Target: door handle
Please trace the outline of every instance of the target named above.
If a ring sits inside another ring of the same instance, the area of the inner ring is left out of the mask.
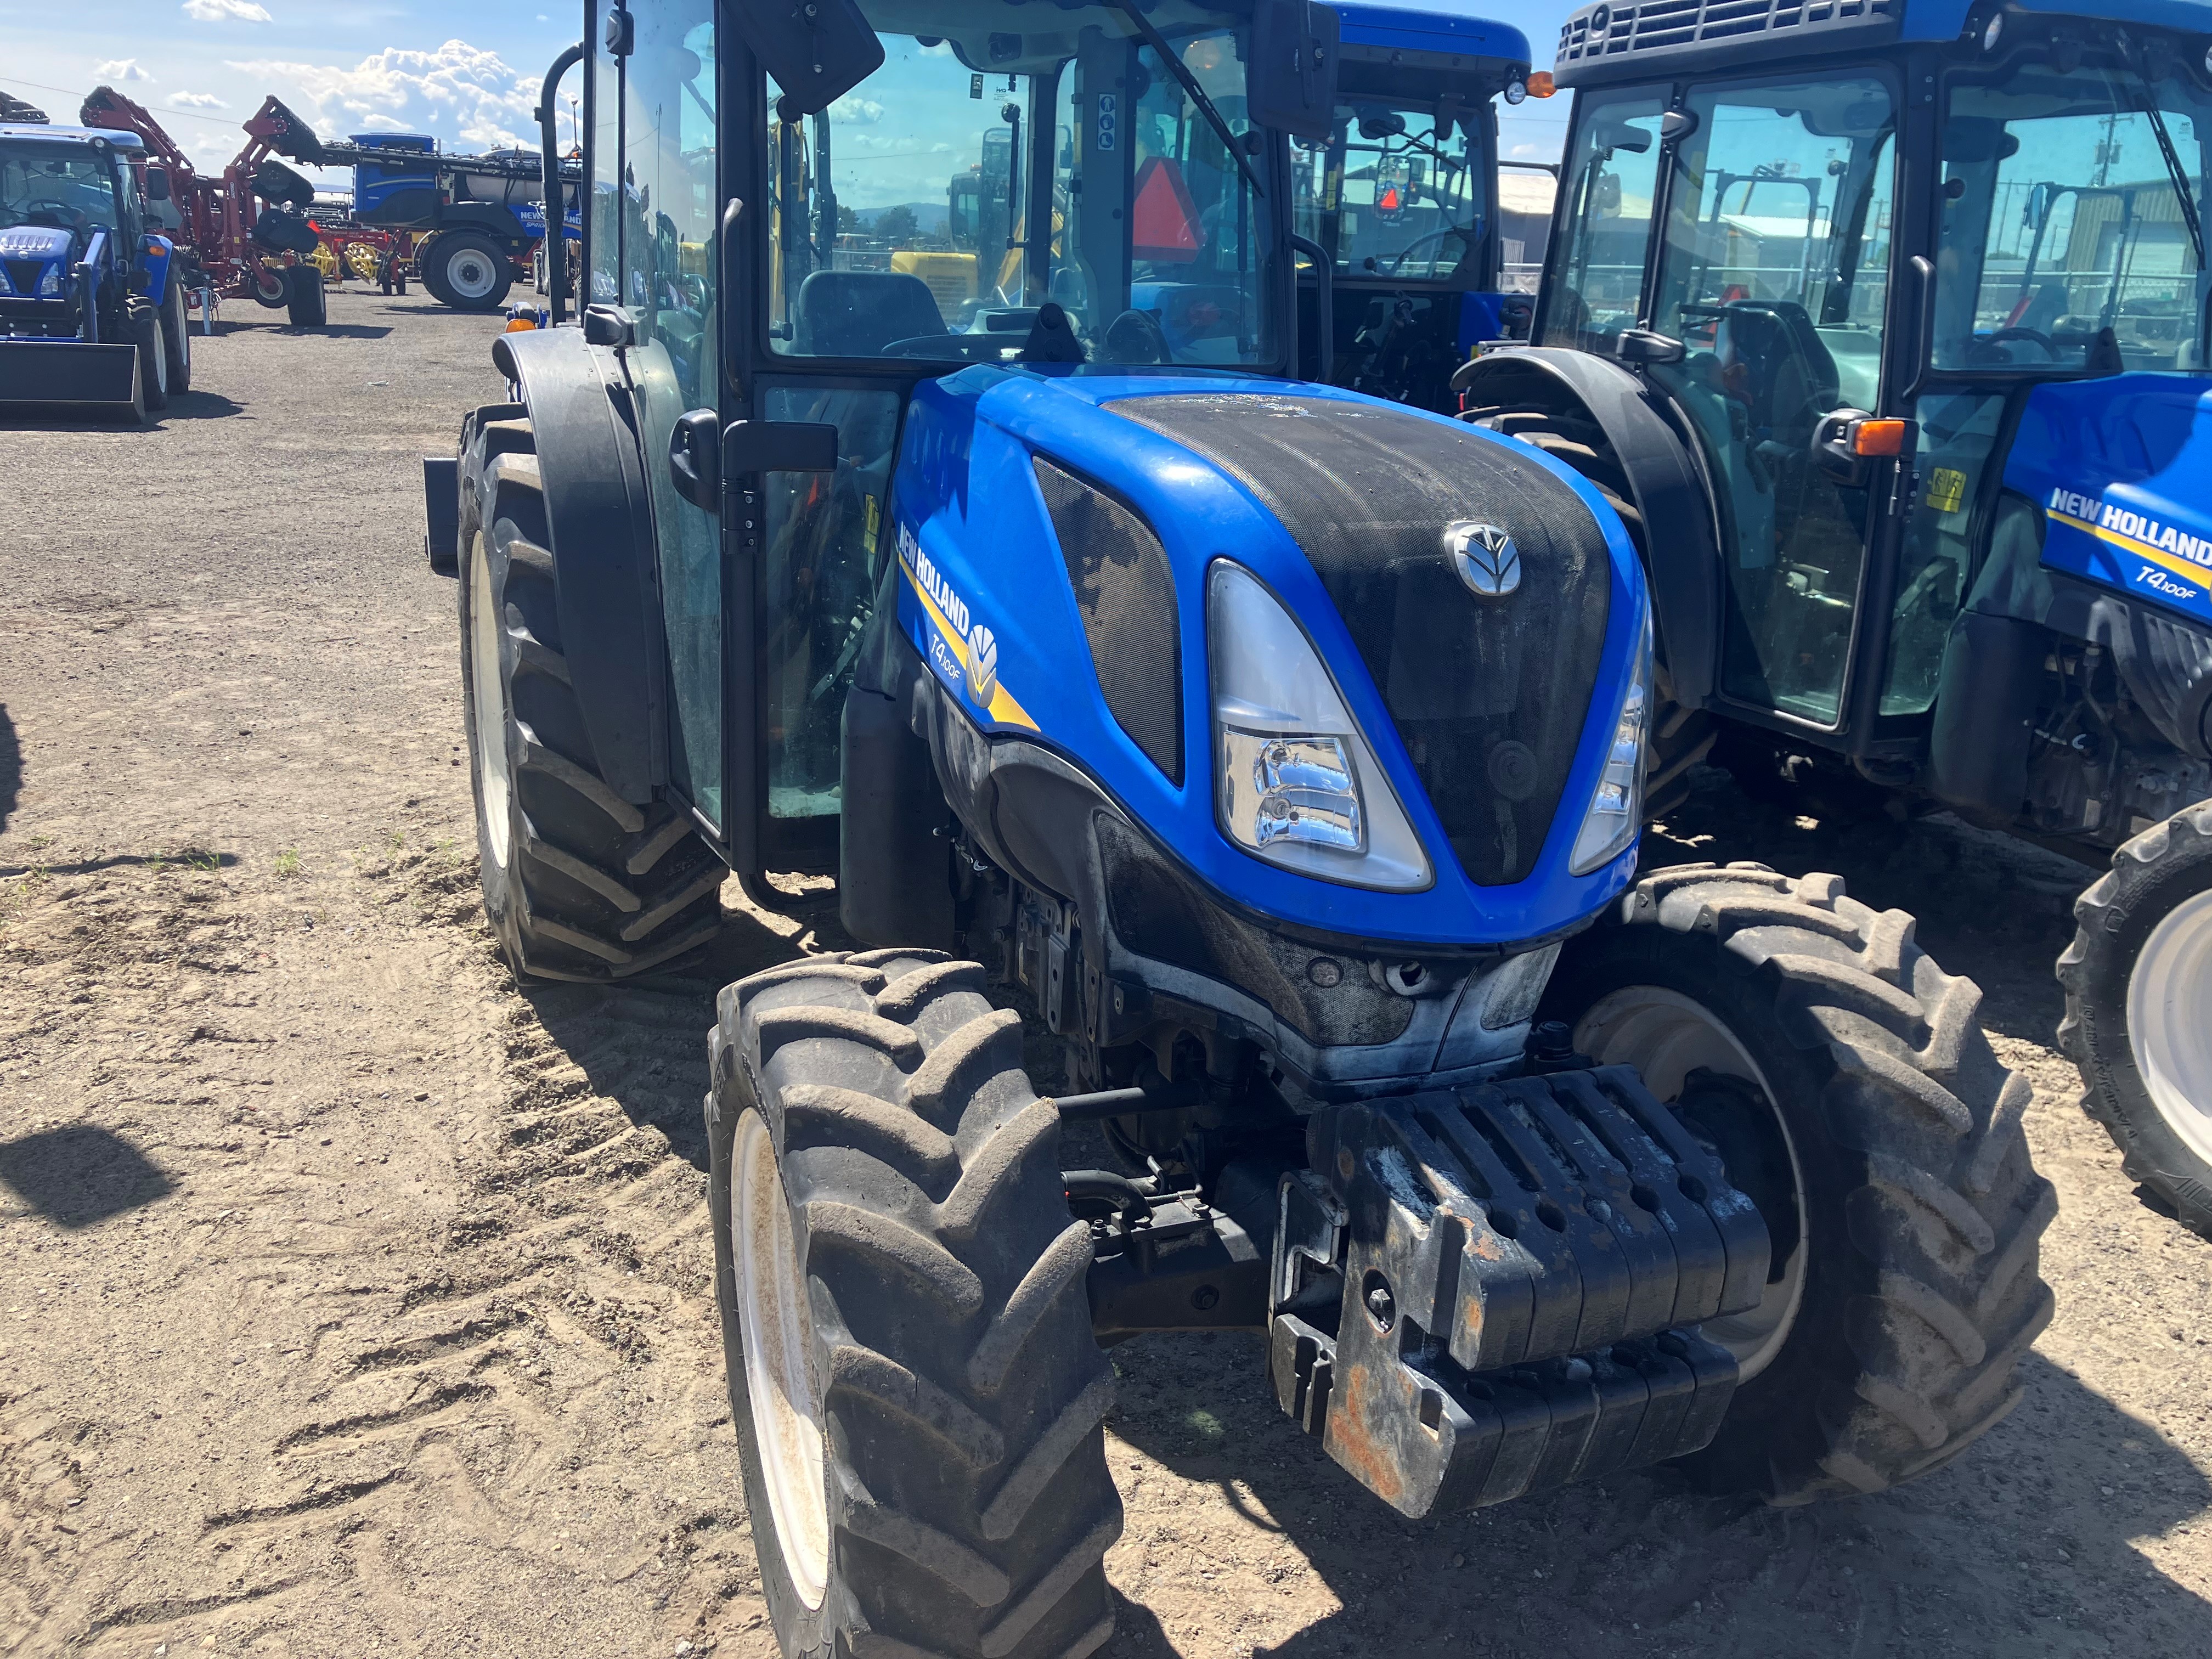
[[[678,419],[671,430],[669,466],[672,485],[682,498],[710,515],[720,513],[721,424],[715,410],[702,408],[689,411]]]

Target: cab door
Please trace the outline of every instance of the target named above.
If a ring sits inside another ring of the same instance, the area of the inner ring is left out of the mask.
[[[1695,88],[1667,118],[1663,222],[1648,326],[1685,344],[1680,361],[1651,364],[1650,375],[1677,400],[1698,430],[1721,506],[1724,613],[1718,685],[1729,702],[1820,729],[1841,726],[1870,543],[1887,532],[1886,463],[1846,478],[1816,453],[1816,439],[1834,414],[1880,410],[1897,158],[1895,101],[1884,81],[1862,74]]]
[[[667,749],[672,787],[717,838],[727,842],[731,812],[725,753],[725,582],[720,529],[714,514],[678,495],[667,463],[672,432],[687,411],[721,410],[719,323],[721,277],[716,228],[724,197],[720,167],[715,0],[658,0],[651,7],[612,12],[593,45],[594,173],[590,194],[590,266],[581,304],[617,309],[628,324],[627,367],[653,514],[669,676]]]

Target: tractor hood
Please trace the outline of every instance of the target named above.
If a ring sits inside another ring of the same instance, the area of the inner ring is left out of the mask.
[[[28,225],[0,230],[0,258],[49,261],[66,257],[71,249],[74,236],[66,229]]]
[[[892,492],[902,629],[970,721],[988,732],[1042,742],[1084,771],[1191,875],[1247,910],[1340,934],[1446,945],[1540,939],[1579,922],[1626,884],[1633,850],[1579,878],[1568,874],[1569,854],[1597,787],[1648,625],[1648,598],[1626,532],[1584,481],[1530,447],[1462,423],[1327,386],[1249,379],[974,368],[917,391]],[[1207,633],[1209,574],[1224,559],[1254,575],[1305,634],[1382,775],[1360,786],[1395,794],[1434,874],[1425,889],[1384,891],[1282,867],[1234,845],[1216,816],[1218,768]]]

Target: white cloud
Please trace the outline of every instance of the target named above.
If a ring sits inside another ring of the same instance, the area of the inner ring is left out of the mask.
[[[135,58],[101,61],[94,65],[94,74],[100,80],[108,83],[143,82],[151,82],[155,78],[141,67]]]
[[[830,104],[828,112],[835,124],[860,125],[872,125],[881,120],[885,112],[881,102],[848,94]]]
[[[541,77],[516,71],[493,52],[452,39],[433,52],[390,47],[362,59],[351,69],[279,60],[230,61],[228,68],[266,80],[281,80],[297,91],[301,112],[326,136],[337,136],[341,129],[364,124],[435,131],[475,148],[526,146],[538,143],[533,109]]]
[[[266,23],[273,21],[271,15],[265,8],[252,0],[184,0],[182,9],[185,15],[199,21],[214,22],[228,20]]]
[[[191,109],[226,109],[229,106],[227,101],[212,94],[184,91],[167,94],[167,102],[173,106]]]
[[[1537,159],[1541,155],[1541,147],[1534,143],[1525,143],[1514,144],[1509,152],[1512,159]]]

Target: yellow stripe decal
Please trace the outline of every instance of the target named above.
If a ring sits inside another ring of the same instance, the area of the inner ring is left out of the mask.
[[[964,672],[968,662],[968,646],[918,580],[910,564],[902,556],[900,563],[908,586],[925,608],[939,635]],[[1041,729],[1003,684],[995,684],[986,715],[994,723],[1023,726],[1033,732]]]
[[[2153,562],[2173,573],[2186,577],[2201,585],[2212,584],[2212,571],[2162,549],[2154,547],[2093,522],[2054,511],[2049,516],[2057,522],[2076,529],[2121,550]]]

